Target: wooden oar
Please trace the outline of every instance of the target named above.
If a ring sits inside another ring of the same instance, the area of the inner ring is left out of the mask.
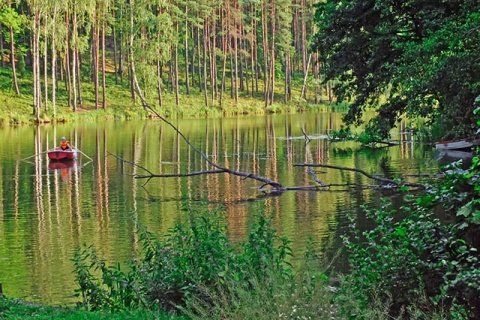
[[[35,154],[31,156],[30,156],[19,160],[22,161],[23,161],[31,158],[37,156],[41,155],[47,152],[48,152],[48,150],[43,152],[42,152],[38,154]]]
[[[72,145],[71,144],[72,148],[73,148],[75,149],[87,158],[92,161],[93,161],[93,159],[89,157],[89,156],[84,153],[79,149]]]

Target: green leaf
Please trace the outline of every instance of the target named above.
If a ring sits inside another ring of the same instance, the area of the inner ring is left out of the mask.
[[[467,217],[471,215],[472,211],[472,209],[470,207],[470,203],[467,203],[467,204],[461,207],[457,212],[457,216],[462,216]]]

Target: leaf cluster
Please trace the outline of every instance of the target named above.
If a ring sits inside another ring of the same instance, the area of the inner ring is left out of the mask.
[[[340,81],[334,88],[339,101],[351,102],[351,106],[344,119],[347,124],[361,124],[364,111],[368,108],[377,109],[377,115],[371,125],[380,125],[382,138],[388,138],[389,128],[394,127],[401,116],[424,117],[442,123],[444,138],[453,138],[474,133],[474,120],[470,117],[475,97],[479,95],[480,74],[478,57],[479,25],[480,19],[478,2],[461,0],[432,2],[416,0],[406,1],[339,1],[330,0],[319,4],[315,20],[319,28],[312,48],[319,50],[324,62],[326,79]]]

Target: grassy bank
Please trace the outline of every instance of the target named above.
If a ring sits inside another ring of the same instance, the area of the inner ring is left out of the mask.
[[[263,96],[261,92],[252,96],[245,93],[241,94],[238,102],[231,98],[229,93],[225,91],[223,105],[219,106],[219,97],[212,101],[211,93],[208,98],[208,107],[205,106],[204,93],[200,91],[198,87],[191,88],[188,96],[182,86],[180,94],[180,101],[177,107],[174,93],[166,88],[163,93],[163,106],[160,108],[155,94],[145,94],[149,104],[163,116],[184,118],[197,117],[212,117],[231,116],[243,114],[292,113],[329,108],[328,104],[310,104],[293,100],[287,104],[283,104],[283,96],[275,96],[277,102],[268,107],[264,106]],[[60,81],[56,93],[56,107],[54,111],[51,98],[51,83],[48,84],[48,100],[45,104],[45,97],[43,92],[40,123],[60,122],[118,120],[139,119],[146,119],[149,115],[142,107],[139,99],[135,102],[131,99],[130,89],[126,80],[116,83],[113,74],[107,74],[107,108],[95,107],[94,84],[86,80],[82,82],[82,102],[75,113],[68,105],[67,96],[64,83]],[[33,91],[32,76],[28,70],[19,80],[20,95],[16,95],[12,85],[10,68],[0,68],[0,125],[17,124],[32,124],[36,122],[33,112]],[[100,104],[102,94],[100,90]]]
[[[84,319],[99,320],[147,320],[151,319],[160,320],[168,320],[166,319],[181,320],[186,319],[185,317],[170,315],[164,312],[156,312],[148,310],[138,310],[124,311],[120,313],[98,312],[92,312],[75,308],[53,307],[32,304],[18,300],[5,298],[0,297],[0,319],[18,319],[27,320],[31,319],[42,320],[63,319],[76,320]]]

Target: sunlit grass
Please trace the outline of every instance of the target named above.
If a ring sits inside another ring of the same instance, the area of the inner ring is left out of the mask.
[[[64,319],[71,320],[89,319],[94,320],[146,320],[150,319],[161,320],[173,319],[174,320],[182,320],[186,317],[172,315],[164,312],[145,310],[136,310],[126,311],[119,313],[91,312],[75,308],[57,307],[45,306],[23,302],[19,300],[3,298],[0,297],[0,319],[25,320],[33,319],[38,320]]]

